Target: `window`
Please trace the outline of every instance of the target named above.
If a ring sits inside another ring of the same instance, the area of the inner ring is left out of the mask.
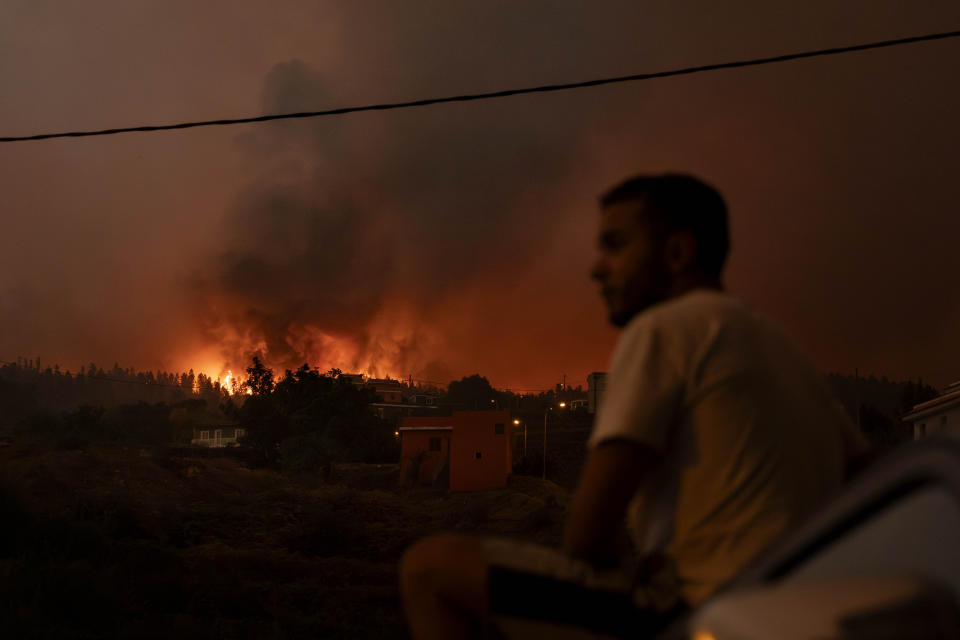
[[[431,437],[429,440],[429,451],[441,451],[441,438],[437,437]]]
[[[477,459],[481,459],[482,457],[482,452],[478,451],[475,454],[475,458]]]
[[[235,439],[239,439],[245,435],[245,429],[241,428],[237,428],[235,431]]]
[[[503,423],[496,423],[495,426],[495,434],[497,435],[501,435],[505,432]]]
[[[920,436],[925,436],[926,432],[926,424],[921,422],[920,427]]]
[[[208,440],[210,436],[209,431],[210,430],[201,430],[200,433],[200,440]]]
[[[214,432],[214,441],[215,445],[220,445],[222,441],[222,429],[216,429]]]

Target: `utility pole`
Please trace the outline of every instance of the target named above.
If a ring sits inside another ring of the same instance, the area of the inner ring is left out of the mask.
[[[545,410],[544,415],[544,424],[543,447],[543,452],[542,479],[545,480],[546,478],[546,459],[547,427],[547,414],[548,410]]]
[[[855,387],[854,385],[855,394],[856,416],[858,429],[861,428],[861,409],[860,400],[859,381],[858,368],[855,368]]]

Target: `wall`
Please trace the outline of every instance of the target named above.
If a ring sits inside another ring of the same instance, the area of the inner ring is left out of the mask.
[[[453,413],[454,427],[454,436],[451,443],[450,488],[456,491],[469,491],[505,487],[512,468],[511,447],[512,425],[508,411],[470,411]],[[504,424],[503,434],[495,434],[495,424]]]
[[[406,479],[405,466],[412,464],[415,456],[421,451],[425,452],[418,477],[422,482],[425,478],[423,467],[437,464],[432,456],[427,460],[429,437],[436,437],[440,433],[449,438],[449,488],[454,491],[469,491],[505,487],[512,468],[511,440],[513,424],[507,411],[466,411],[453,413],[450,417],[412,417],[402,419],[401,428],[453,427],[451,433],[432,429],[428,431],[402,431],[401,477]],[[503,434],[496,434],[496,424],[503,424]]]
[[[930,436],[936,434],[947,435],[948,433],[952,435],[960,434],[960,406],[955,405],[937,413],[913,421],[914,439],[918,440],[926,436]]]
[[[432,485],[437,478],[437,474],[449,458],[452,431],[448,428],[438,428],[436,429],[409,431],[401,430],[401,481],[406,485]],[[429,451],[429,442],[431,438],[440,438],[441,444],[439,451]],[[406,424],[407,420],[420,420],[420,418],[404,419],[404,426],[414,426]],[[419,467],[415,466],[419,457]]]

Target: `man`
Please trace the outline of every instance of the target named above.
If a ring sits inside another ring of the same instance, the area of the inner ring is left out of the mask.
[[[535,636],[556,630],[637,637],[652,634],[680,611],[700,604],[758,554],[789,531],[842,485],[850,461],[864,451],[865,443],[830,393],[825,380],[786,336],[723,290],[721,277],[729,246],[726,205],[715,189],[686,174],[631,177],[601,198],[599,255],[592,272],[606,302],[611,323],[623,329],[612,360],[608,384],[588,445],[589,453],[577,492],[570,506],[562,552],[517,543],[452,536],[429,537],[409,550],[400,568],[404,607],[414,638],[470,637],[494,628],[504,634],[523,629]],[[617,545],[625,517],[639,564],[624,559]]]

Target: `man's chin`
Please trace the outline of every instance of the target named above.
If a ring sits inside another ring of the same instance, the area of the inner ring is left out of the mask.
[[[626,326],[636,314],[636,311],[628,311],[620,309],[610,309],[608,316],[609,323],[618,328]]]

